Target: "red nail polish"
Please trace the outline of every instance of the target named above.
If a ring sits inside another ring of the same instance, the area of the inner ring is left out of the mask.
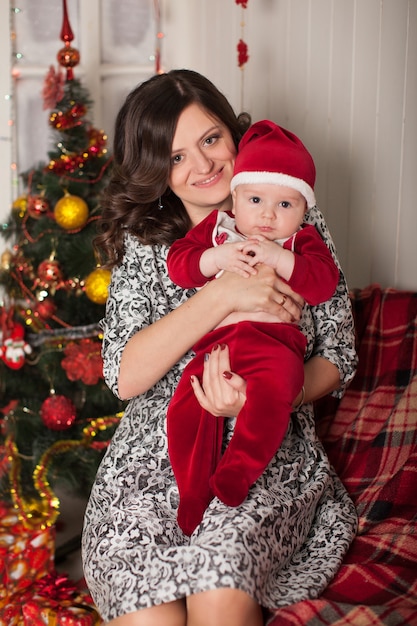
[[[232,377],[233,376],[231,372],[229,371],[224,371],[223,374],[222,374],[225,379],[230,380]]]

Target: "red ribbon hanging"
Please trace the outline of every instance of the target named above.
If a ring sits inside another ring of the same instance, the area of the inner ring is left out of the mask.
[[[237,45],[238,61],[238,65],[240,69],[248,62],[249,58],[248,51],[248,47],[245,41],[241,38]],[[235,0],[236,4],[242,6],[242,9],[246,9],[248,0]],[[243,37],[243,32],[244,22],[242,18],[242,35]]]

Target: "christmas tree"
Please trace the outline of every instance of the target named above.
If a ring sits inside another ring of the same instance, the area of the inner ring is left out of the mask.
[[[50,68],[43,87],[44,108],[49,109],[49,124],[54,134],[54,142],[47,161],[22,174],[25,191],[14,201],[9,220],[1,231],[9,246],[0,259],[0,282],[4,291],[0,314],[0,500],[15,506],[23,522],[34,527],[53,525],[59,513],[59,502],[54,491],[60,484],[82,497],[88,493],[101,457],[120,418],[123,407],[105,385],[102,372],[100,320],[103,316],[111,273],[98,265],[93,246],[100,209],[100,196],[107,182],[111,166],[104,133],[94,127],[88,118],[91,103],[88,92],[73,75],[73,67],[79,63],[79,52],[70,45],[73,38],[65,8],[61,38],[65,44],[58,54],[59,69]]]

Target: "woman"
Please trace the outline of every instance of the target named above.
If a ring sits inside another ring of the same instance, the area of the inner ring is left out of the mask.
[[[185,69],[154,77],[134,90],[128,97],[117,118],[114,151],[114,174],[106,194],[99,242],[113,268],[104,328],[103,352],[106,381],[119,397],[131,399],[97,474],[86,513],[83,538],[83,556],[86,580],[100,613],[113,626],[260,626],[263,622],[262,607],[273,608],[318,595],[334,575],[355,533],[356,519],[353,505],[334,473],[315,434],[311,401],[329,392],[342,389],[353,376],[356,358],[350,305],[343,275],[333,300],[312,309],[303,307],[301,325],[307,337],[309,359],[305,367],[305,388],[293,405],[304,403],[294,413],[281,448],[240,507],[228,507],[214,498],[190,539],[177,526],[178,492],[168,457],[165,421],[167,405],[196,342],[232,312],[266,311],[279,316],[283,321],[299,320],[301,300],[266,267],[260,267],[255,277],[243,278],[228,272],[195,294],[176,287],[168,278],[166,260],[169,245],[214,210],[231,208],[230,184],[236,150],[243,129],[223,95],[205,77]],[[245,402],[245,382],[235,373],[231,373],[227,346],[216,347],[209,356],[202,380],[191,383],[201,405],[215,415],[226,416],[225,443],[231,438],[233,419]],[[311,209],[307,219],[317,227],[334,253],[329,233],[317,209]]]

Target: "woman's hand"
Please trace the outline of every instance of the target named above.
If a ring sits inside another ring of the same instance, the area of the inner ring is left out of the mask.
[[[260,264],[256,266],[257,274],[243,279],[235,274],[226,272],[216,281],[225,288],[225,296],[233,297],[234,312],[260,312],[269,313],[279,318],[283,322],[295,322],[299,321],[304,303],[303,298],[293,291],[286,281],[279,278],[274,270],[266,265]]]
[[[141,329],[128,341],[122,355],[118,385],[118,391],[121,399],[128,399],[143,393],[153,386],[205,334],[213,329],[233,312],[245,312],[249,314],[261,311],[275,315],[281,322],[296,322],[300,319],[303,300],[289,288],[285,282],[278,278],[274,270],[265,265],[259,264],[256,275],[245,278],[231,272],[225,272],[220,278],[210,282],[183,304],[157,321]],[[230,369],[228,364],[218,374]],[[206,401],[212,406],[210,398]],[[224,392],[227,388],[220,385]]]
[[[239,412],[243,406],[246,400],[246,382],[238,375],[230,372],[230,360],[228,345],[215,346],[205,361],[202,382],[193,376],[190,381],[199,404],[212,415],[226,417],[235,417]]]

